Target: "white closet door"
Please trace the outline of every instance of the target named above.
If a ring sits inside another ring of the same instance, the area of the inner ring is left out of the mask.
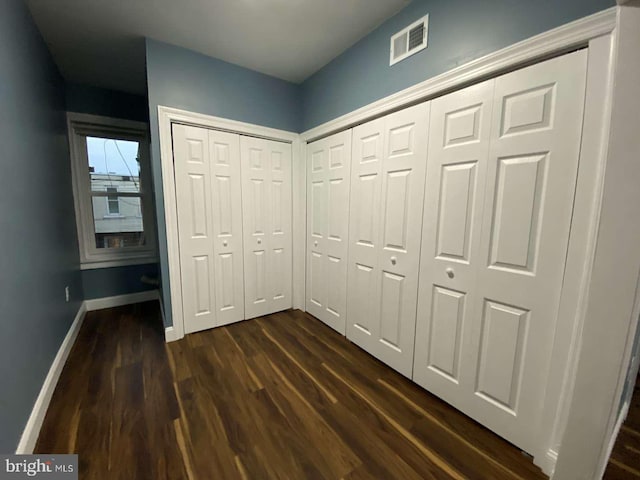
[[[209,149],[213,198],[212,203],[213,215],[214,251],[215,255],[214,270],[216,297],[216,327],[239,321],[244,319],[244,285],[241,184],[240,167],[240,140],[238,135],[219,131],[209,130]]]
[[[449,401],[462,410],[472,395],[474,360],[462,354],[471,351],[469,335],[462,334],[468,330],[476,287],[476,273],[484,259],[480,255],[480,240],[487,168],[489,159],[489,144],[495,80],[488,81],[432,100],[430,126],[421,258],[413,379],[431,392]]]
[[[423,103],[355,128],[354,134],[349,242],[348,313],[349,325],[346,334],[352,341],[406,376],[412,374],[417,296],[418,272],[427,149],[427,134],[430,103]]]
[[[346,322],[347,261],[351,150],[351,129],[307,145],[307,190],[308,194],[307,211],[307,311],[340,333],[345,334]]]
[[[378,266],[380,249],[379,232],[380,214],[381,176],[384,147],[384,134],[385,122],[383,117],[354,128],[352,138],[351,198],[349,216],[348,282],[347,299],[347,337],[374,355],[379,331],[379,270]]]
[[[249,137],[241,137],[241,152],[243,203],[245,290],[245,318],[252,318],[291,308],[292,304],[292,284],[291,165],[291,145],[284,143]]]
[[[471,354],[477,361],[475,372],[475,417],[526,451],[532,451],[539,421],[548,373],[566,257],[579,155],[586,77],[587,52],[583,50],[506,75],[496,80],[490,158],[486,189],[487,207],[484,211],[481,253],[486,261],[478,273],[478,289],[471,336],[476,342]]]
[[[185,333],[191,333],[216,326],[215,288],[213,275],[214,263],[214,239],[212,211],[210,207],[212,199],[208,133],[207,129],[178,125],[173,125],[174,161],[180,249],[181,285],[173,288],[183,288],[183,309]]]
[[[465,277],[468,265],[454,261],[433,263],[433,272],[425,272],[427,294],[431,293],[431,310],[421,309],[418,348],[427,348],[429,355],[417,354],[414,379],[428,388],[434,388],[436,372],[442,376],[437,393],[475,419],[526,451],[534,451],[549,368],[569,233],[579,154],[586,75],[586,51],[579,51],[502,76],[495,80],[489,148],[483,208],[473,212],[482,222],[480,233],[472,231],[470,257],[477,248],[479,254],[471,265],[477,278],[468,284],[455,284],[453,280]],[[442,267],[451,268],[452,282],[441,276]],[[462,342],[456,342],[456,324],[461,328]],[[438,229],[431,228],[424,234],[437,237]],[[433,239],[425,239],[425,244],[436,245]],[[455,344],[461,344],[461,351],[456,355]],[[459,357],[459,372],[453,369]],[[455,385],[442,387],[447,381]]]

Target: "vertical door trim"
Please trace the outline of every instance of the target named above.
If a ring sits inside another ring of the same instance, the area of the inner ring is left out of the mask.
[[[591,276],[599,223],[609,130],[608,118],[610,114],[613,49],[613,33],[590,41],[588,50],[587,81],[578,174],[574,199],[574,206],[553,350],[538,444],[540,448],[538,452],[534,452],[536,464],[550,475],[554,470],[567,421],[576,372],[585,311],[585,303],[589,293],[587,286]]]
[[[172,335],[166,337],[167,342],[184,338],[183,298],[181,284],[180,254],[178,232],[177,203],[173,154],[172,123],[180,123],[208,129],[219,130],[288,143],[292,144],[292,160],[294,168],[304,160],[300,155],[300,139],[297,133],[222,118],[159,105],[158,110],[158,117],[160,148],[160,160],[163,192],[162,199],[164,204],[169,276],[169,285],[164,285],[164,295],[170,294],[172,323]],[[293,299],[304,296],[304,255],[297,249],[293,255]],[[304,238],[305,232],[304,221],[292,214],[293,238]],[[301,206],[296,206],[301,196],[299,190],[297,197],[295,184],[299,181],[299,171],[298,177],[294,176],[292,180],[294,194],[293,211],[299,213]]]
[[[293,196],[292,201],[293,216],[292,235],[293,269],[292,278],[294,283],[292,296],[293,308],[306,311],[306,246],[307,224],[307,163],[306,156],[307,144],[298,140],[292,147],[293,162],[292,169]]]
[[[640,236],[640,219],[630,211],[640,203],[640,192],[637,185],[640,169],[637,154],[640,149],[636,120],[640,102],[637,93],[637,80],[640,69],[637,47],[640,29],[640,0],[635,0],[617,8],[618,16],[615,34],[610,36],[608,55],[602,54],[608,61],[601,64],[603,70],[609,65],[610,78],[606,90],[607,107],[600,123],[599,159],[604,170],[600,186],[593,254],[584,260],[589,263],[589,276],[585,278],[580,316],[580,329],[574,354],[575,368],[572,387],[566,401],[567,408],[566,423],[558,453],[556,478],[600,478],[606,467],[627,371],[630,363],[633,341],[640,313],[640,284],[639,280],[640,252],[637,247]]]

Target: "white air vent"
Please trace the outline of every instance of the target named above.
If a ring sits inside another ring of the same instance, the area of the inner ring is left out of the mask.
[[[422,18],[395,34],[391,37],[390,54],[390,66],[418,52],[427,47],[428,21],[428,14]]]

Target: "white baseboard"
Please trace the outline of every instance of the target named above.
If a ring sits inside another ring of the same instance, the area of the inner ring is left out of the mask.
[[[95,299],[85,300],[86,307],[87,311],[91,311],[120,306],[132,304],[159,299],[159,294],[158,290],[150,290],[142,292]]]
[[[551,478],[553,475],[557,461],[558,455],[556,451],[552,449],[548,449],[542,457],[535,456],[534,460],[534,464],[538,466],[545,474]]]
[[[84,301],[80,307],[69,330],[66,335],[54,359],[35,403],[16,450],[16,454],[31,454],[36,444],[47,410],[61,373],[83,322],[87,309]]]
[[[173,326],[170,326],[165,328],[165,337],[166,343],[167,343],[179,340],[181,337],[178,336],[176,331]]]

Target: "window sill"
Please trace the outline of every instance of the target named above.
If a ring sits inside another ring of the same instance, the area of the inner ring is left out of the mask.
[[[108,260],[84,262],[80,264],[80,270],[84,270],[99,269],[117,267],[148,264],[157,263],[159,262],[158,257],[154,256],[150,257],[144,257],[121,259]]]

